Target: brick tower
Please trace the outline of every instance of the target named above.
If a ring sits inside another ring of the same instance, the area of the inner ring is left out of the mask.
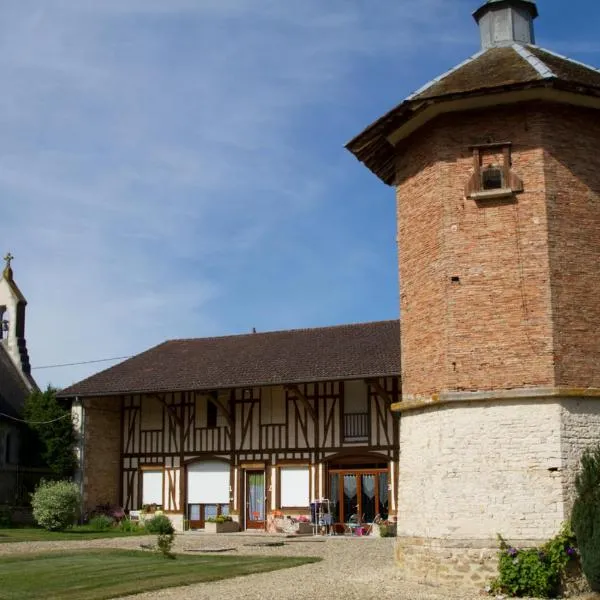
[[[600,440],[600,106],[600,71],[533,45],[537,5],[529,0],[490,0],[473,13],[481,32],[482,51],[419,90],[348,143],[348,149],[383,181],[396,187],[400,282],[402,382],[400,457],[397,559],[409,577],[434,583],[453,582],[481,588],[493,570],[497,532],[519,545],[536,544],[554,535],[569,514],[573,496],[573,481],[582,449]]]

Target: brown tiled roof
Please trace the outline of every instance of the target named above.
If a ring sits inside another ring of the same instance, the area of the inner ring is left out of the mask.
[[[544,63],[555,75],[557,79],[585,86],[600,88],[600,71],[587,65],[564,58],[538,47],[529,47],[530,52]]]
[[[130,359],[80,382],[62,391],[61,396],[93,396],[148,392],[189,391],[340,379],[400,375],[400,329],[398,321],[382,321],[370,323],[207,338],[168,341]]]
[[[510,46],[506,47],[491,48],[474,60],[468,61],[461,67],[447,74],[421,92],[412,97],[412,101],[449,95],[460,94],[483,89],[500,87],[533,80],[541,79],[539,73]]]
[[[514,45],[503,47],[493,47],[477,54],[452,70],[433,80],[375,122],[348,143],[345,147],[351,152],[385,183],[393,185],[395,173],[395,150],[387,138],[400,127],[408,122],[431,103],[441,103],[451,100],[535,87],[553,87],[570,90],[580,94],[600,95],[600,71],[592,67],[579,63],[532,45]]]

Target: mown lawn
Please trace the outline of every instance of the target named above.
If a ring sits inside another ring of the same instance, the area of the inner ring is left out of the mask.
[[[50,532],[40,528],[20,528],[0,529],[0,544],[5,543],[35,541],[69,541],[99,539],[106,538],[140,536],[138,535],[147,535],[143,528],[136,532],[123,532],[115,528],[105,531],[96,531],[87,526],[77,526],[71,529],[61,532]]]
[[[150,552],[115,550],[97,550],[73,552],[58,552],[33,555],[0,556],[0,600],[101,600],[170,587],[180,586],[287,568],[318,561],[318,558],[203,555],[178,555],[174,561]]]

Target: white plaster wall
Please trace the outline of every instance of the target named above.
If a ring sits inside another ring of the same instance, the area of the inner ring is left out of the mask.
[[[563,467],[562,469],[566,510],[570,513],[575,496],[575,488],[574,483],[576,474],[579,469],[581,456],[585,449],[600,443],[600,399],[588,398],[568,398],[561,402],[562,443],[561,448]]]
[[[261,414],[261,425],[276,424],[286,424],[286,401],[285,392],[283,386],[271,386],[269,387],[262,387],[261,392],[260,408]]]
[[[141,402],[141,415],[140,426],[141,430],[163,430],[163,404],[158,399],[147,396],[143,396]]]
[[[494,539],[497,533],[514,540],[547,539],[556,533],[565,517],[562,488],[561,416],[564,411],[558,402],[524,403],[500,401],[496,403],[472,403],[429,409],[403,415],[401,421],[400,460],[400,480],[398,494],[398,535],[407,536],[455,539]]]
[[[20,360],[16,337],[17,311],[17,306],[18,300],[14,294],[8,282],[2,276],[1,270],[0,273],[0,306],[5,306],[6,310],[3,319],[9,321],[9,330],[3,333],[3,338],[2,343],[4,343],[13,361],[20,367]]]
[[[363,380],[357,380],[353,381],[344,381],[344,413],[363,413],[368,411],[368,391],[367,386]]]

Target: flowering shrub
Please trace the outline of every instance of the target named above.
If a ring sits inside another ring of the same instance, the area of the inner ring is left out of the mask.
[[[93,516],[105,516],[118,523],[125,517],[125,512],[123,507],[106,503],[108,504],[100,504],[96,506],[93,512]]]
[[[577,557],[577,551],[575,545],[575,539],[569,524],[565,524],[557,536],[553,538],[540,548],[519,549],[509,545],[499,534],[500,550],[498,554],[499,561],[498,565],[499,575],[491,584],[490,589],[491,593],[503,593],[513,596],[530,596],[544,598],[556,596],[567,566],[569,562]]]
[[[34,518],[39,525],[47,530],[54,531],[64,530],[74,525],[78,517],[81,498],[78,486],[74,483],[69,481],[56,481],[48,482],[42,481],[32,496],[31,504]]]
[[[221,523],[230,522],[232,521],[232,517],[227,515],[221,515],[214,517],[210,517],[206,519],[206,522],[215,523]]]

